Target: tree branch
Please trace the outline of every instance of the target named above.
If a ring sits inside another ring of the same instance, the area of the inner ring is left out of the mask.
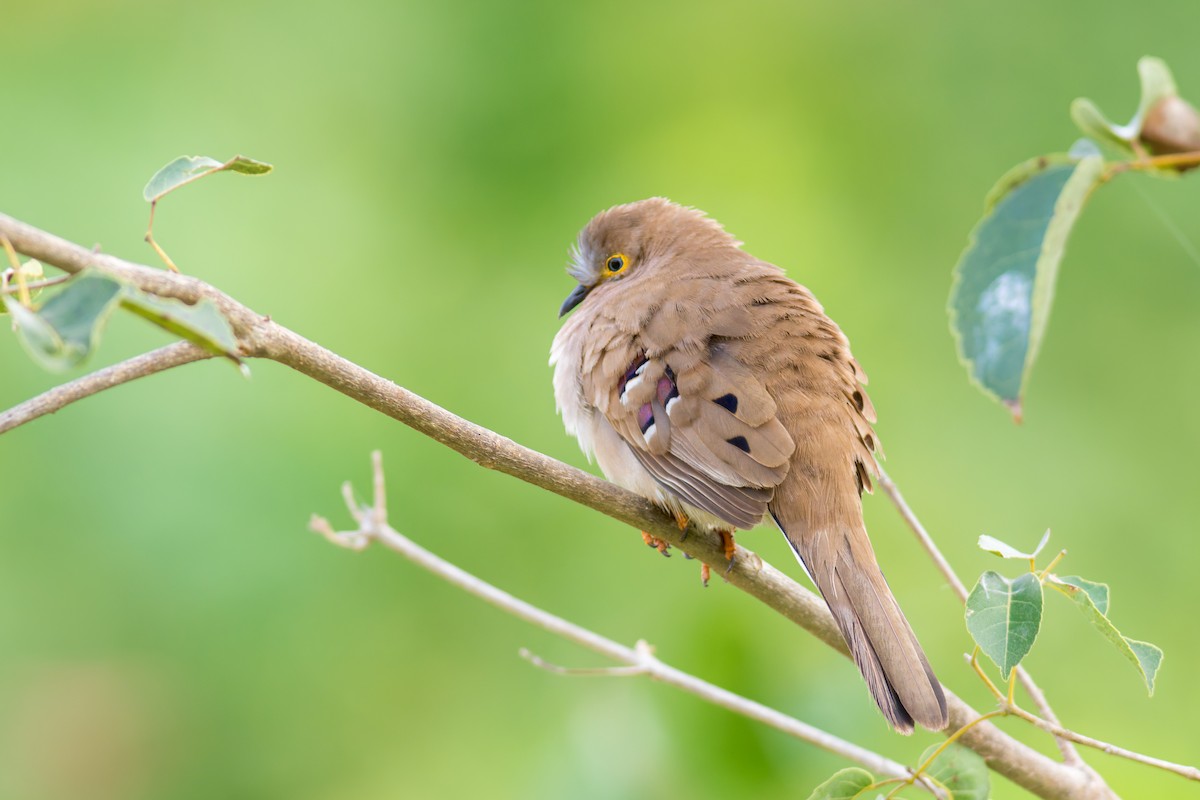
[[[54,388],[12,408],[0,413],[0,434],[45,415],[54,413],[69,404],[118,385],[177,366],[213,357],[213,354],[188,341],[178,341],[95,372]]]
[[[654,535],[703,562],[724,570],[727,563],[718,535],[693,526],[681,533],[673,519],[646,499],[473,424],[271,321],[202,281],[99,254],[1,214],[0,231],[22,253],[71,273],[90,267],[131,283],[144,291],[193,303],[203,297],[211,299],[229,320],[245,357],[264,357],[293,368],[425,434],[486,467],[504,472]],[[1040,797],[1085,800],[1116,796],[1091,773],[1056,762],[985,723],[973,726],[960,741],[984,757],[991,768]],[[824,601],[740,545],[732,568],[727,574],[728,582],[751,595],[845,655],[847,650]],[[981,715],[947,689],[951,732],[972,722]]]
[[[451,584],[516,617],[627,666],[618,668],[576,671],[550,665],[525,651],[521,655],[536,665],[561,674],[644,675],[696,695],[702,699],[764,724],[864,767],[879,776],[908,780],[913,772],[896,762],[766,706],[723,689],[664,663],[655,656],[651,647],[642,640],[632,649],[515,597],[435,555],[395,530],[388,522],[381,454],[376,450],[372,455],[374,495],[371,506],[356,503],[348,483],[343,485],[343,494],[347,508],[358,527],[348,531],[335,531],[327,519],[314,514],[309,527],[337,545],[357,551],[376,541]]]

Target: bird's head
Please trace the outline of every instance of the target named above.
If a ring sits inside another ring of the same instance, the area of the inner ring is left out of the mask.
[[[624,291],[636,291],[636,285],[645,280],[671,280],[675,273],[703,262],[717,250],[740,245],[718,224],[696,209],[681,206],[660,196],[613,207],[596,215],[581,232],[573,250],[568,272],[579,284],[562,303],[559,316],[564,316],[598,288],[605,285],[622,286]]]

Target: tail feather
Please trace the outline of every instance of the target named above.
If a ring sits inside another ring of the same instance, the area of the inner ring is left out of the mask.
[[[785,529],[785,536],[826,600],[873,697],[883,714],[898,732],[911,733],[915,722],[931,730],[941,730],[949,723],[944,693],[907,621],[893,597],[877,564],[864,531],[824,532],[803,538],[808,542],[795,540]]]
[[[847,570],[851,577],[843,578],[842,573],[846,566],[844,561],[836,570],[836,577],[848,602],[849,613],[835,613],[851,647],[852,655],[863,674],[878,673],[883,682],[868,680],[868,685],[877,703],[898,730],[911,730],[914,721],[931,730],[940,730],[946,727],[948,718],[944,693],[907,621],[890,592],[878,567],[871,563],[871,574],[856,566]]]

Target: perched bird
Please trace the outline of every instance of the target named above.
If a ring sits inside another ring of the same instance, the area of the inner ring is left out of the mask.
[[[556,336],[551,349],[556,401],[565,425],[610,480],[660,504],[677,516],[717,530],[750,529],[770,515],[825,599],[878,706],[895,730],[911,733],[914,721],[936,731],[948,724],[944,693],[878,566],[862,518],[861,493],[876,472],[873,406],[861,387],[867,378],[851,355],[847,339],[810,292],[787,277],[780,268],[752,257],[714,219],[659,197],[614,207],[595,216],[580,233],[568,271],[579,283],[562,305],[559,316],[575,310]]]

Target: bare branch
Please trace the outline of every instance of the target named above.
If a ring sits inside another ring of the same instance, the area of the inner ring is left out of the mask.
[[[968,597],[968,591],[953,569],[904,498],[898,487],[881,465],[878,465],[878,484],[897,509],[931,559],[947,581],[964,605]]]
[[[70,404],[109,388],[177,366],[209,358],[214,355],[189,341],[178,341],[158,349],[113,365],[59,386],[5,411],[0,413],[0,434],[45,415],[53,413]]]
[[[1193,781],[1200,781],[1200,770],[1195,767],[1176,763],[1143,754],[1072,731],[1035,715],[1017,706],[1013,705],[1008,707],[1008,712],[1025,720],[1056,737],[1066,739],[1088,747],[1094,748],[1106,753],[1175,773]]]
[[[99,254],[1,214],[0,230],[20,252],[72,273],[90,266],[157,295],[195,302],[207,296],[230,321],[244,356],[270,358],[314,379],[433,438],[482,465],[509,474],[651,534],[703,562],[724,570],[727,563],[718,535],[693,526],[681,532],[673,519],[646,499],[469,422],[277,324],[202,281]],[[960,741],[984,757],[991,768],[1040,797],[1090,799],[1116,796],[1092,773],[1056,762],[985,723],[973,727]],[[847,649],[823,600],[741,546],[733,567],[726,579],[845,655]],[[951,732],[978,718],[980,714],[947,690]]]
[[[387,520],[384,477],[380,452],[372,453],[374,501],[370,508],[361,508],[352,500],[347,504],[359,528],[348,531],[334,531],[328,520],[314,515],[310,528],[336,543],[352,542],[354,549],[361,549],[357,544],[376,541],[451,584],[516,617],[603,655],[626,666],[603,669],[571,670],[550,664],[523,650],[521,655],[538,666],[560,674],[621,676],[644,675],[676,687],[717,705],[760,722],[862,766],[880,776],[908,779],[913,773],[900,764],[801,721],[728,691],[668,665],[658,659],[649,645],[641,641],[632,649],[515,597],[431,553],[395,530]],[[344,498],[351,494],[343,489]]]

